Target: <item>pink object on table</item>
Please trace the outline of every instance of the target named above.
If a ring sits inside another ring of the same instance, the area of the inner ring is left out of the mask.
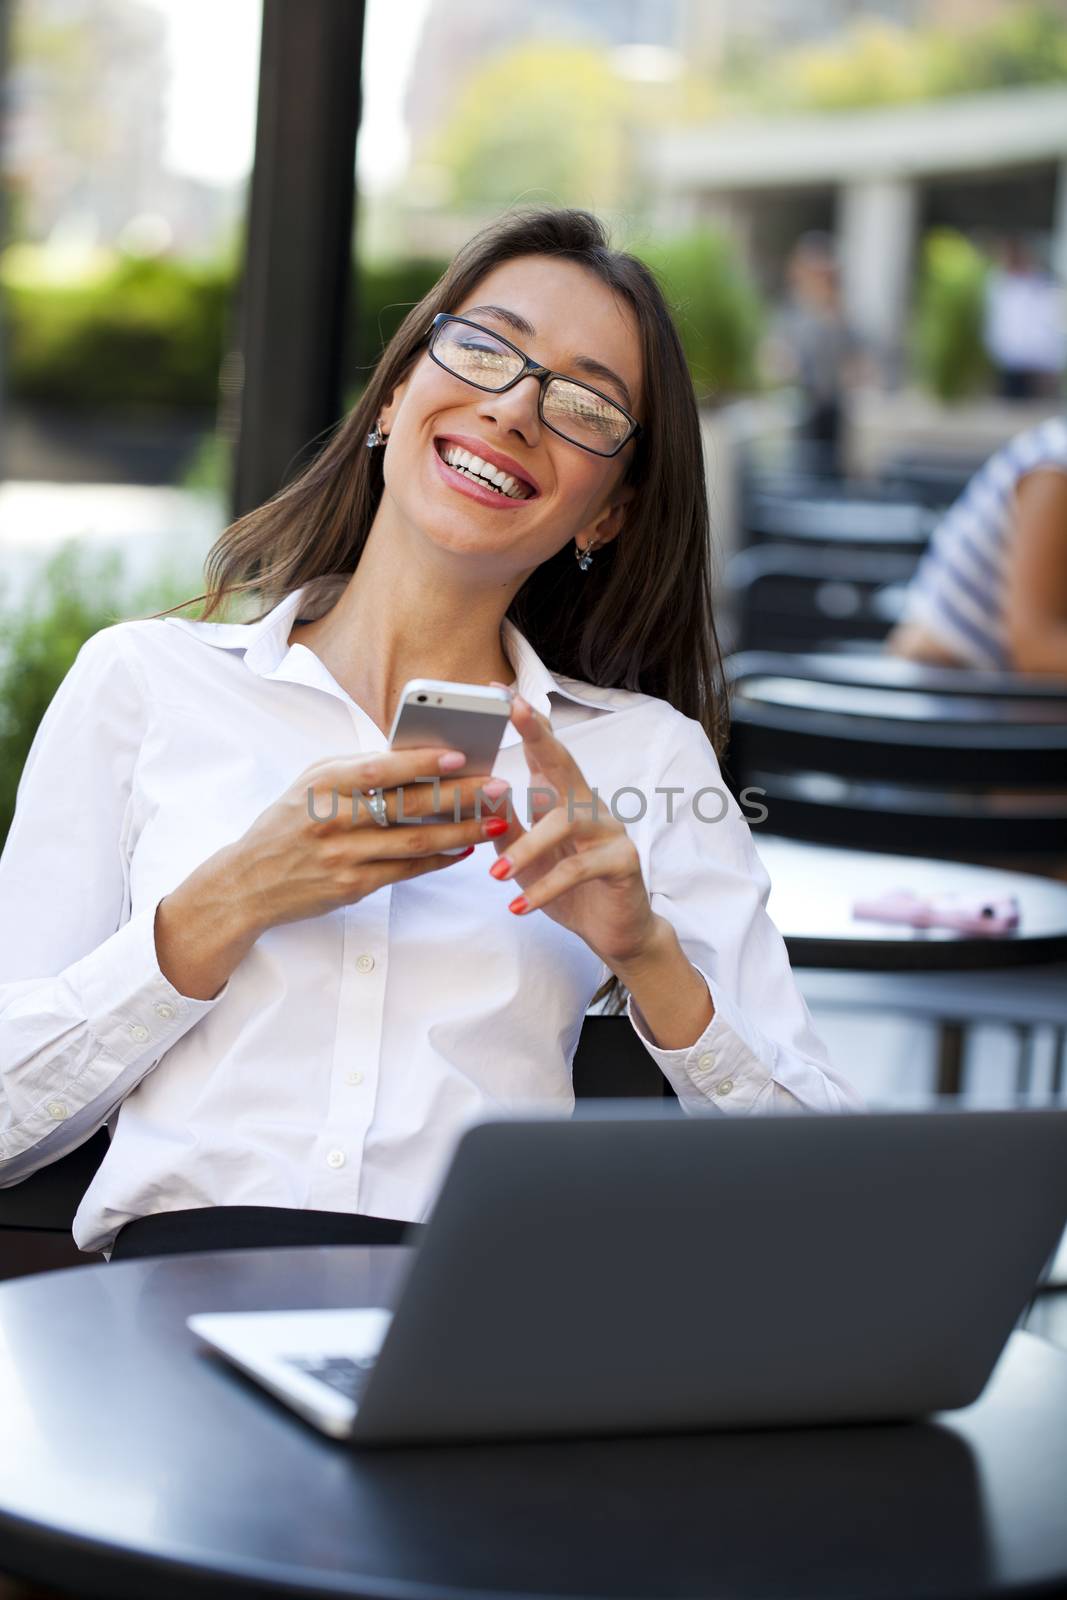
[[[922,897],[907,889],[897,888],[877,897],[856,900],[852,906],[853,917],[907,924],[917,928],[940,927],[971,934],[1006,934],[1018,928],[1020,917],[1019,904],[1015,896],[980,896],[952,894],[942,896]]]

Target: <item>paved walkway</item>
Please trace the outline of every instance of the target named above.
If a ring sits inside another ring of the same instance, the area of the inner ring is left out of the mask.
[[[203,558],[229,519],[227,508],[214,494],[165,487],[8,481],[0,483],[0,607],[23,606],[44,563],[66,543],[73,540],[90,556],[114,550],[120,554],[123,583],[119,599],[125,599],[165,572],[194,593],[200,589]]]

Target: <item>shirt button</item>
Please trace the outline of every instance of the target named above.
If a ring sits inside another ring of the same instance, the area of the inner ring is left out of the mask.
[[[62,1120],[66,1118],[68,1114],[68,1108],[64,1102],[54,1100],[47,1103],[47,1109],[49,1116],[56,1120]]]
[[[161,1002],[156,1004],[154,1008],[157,1014],[162,1018],[169,1019],[174,1016],[174,1007],[167,1003]]]
[[[709,1053],[705,1053],[698,1059],[698,1066],[704,1070],[711,1070],[715,1063],[715,1058],[713,1054]]]
[[[358,957],[355,964],[358,970],[363,973],[368,973],[374,968],[375,962],[372,955],[365,953]]]
[[[143,1042],[149,1038],[149,1030],[141,1024],[135,1024],[130,1026],[129,1031],[131,1037],[138,1042]]]
[[[345,1163],[346,1158],[343,1151],[339,1149],[333,1149],[327,1154],[326,1159],[327,1165],[334,1169],[340,1169]]]
[[[350,1072],[345,1075],[345,1083],[350,1086],[359,1086],[363,1081],[363,1073],[359,1070]]]
[[[723,1096],[729,1095],[732,1091],[734,1086],[732,1079],[726,1078],[721,1081],[716,1087],[715,1091],[718,1095]]]

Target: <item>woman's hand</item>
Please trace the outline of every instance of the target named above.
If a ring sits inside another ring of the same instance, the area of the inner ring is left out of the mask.
[[[577,934],[614,972],[641,962],[658,942],[661,920],[653,913],[634,844],[604,798],[598,795],[594,814],[592,792],[574,758],[553,733],[548,720],[518,695],[513,698],[512,721],[522,736],[532,787],[545,792],[531,794],[530,812],[537,820],[526,830],[515,816],[507,832],[494,840],[499,860],[488,870],[500,880],[519,884],[524,892],[508,908],[520,915],[537,909]]]
[[[444,811],[451,817],[472,818],[478,790],[492,798],[507,787],[499,779],[441,779],[437,797],[432,783],[415,781],[448,770],[449,755],[438,749],[376,753],[346,761],[324,761],[307,768],[278,800],[268,806],[237,841],[218,850],[158,903],[154,927],[157,958],[161,971],[179,992],[191,998],[213,999],[262,932],[275,925],[313,917],[359,900],[385,884],[445,869],[464,857],[440,853],[466,845],[464,855],[501,825],[498,818],[403,825],[397,821]],[[376,825],[362,796],[372,787],[384,791],[390,827]],[[453,752],[452,769],[463,764],[463,756]]]
[[[317,915],[360,900],[383,885],[443,869],[465,857],[441,854],[447,850],[465,847],[465,855],[488,836],[484,820],[473,820],[477,793],[492,793],[493,781],[483,778],[441,779],[436,787],[425,779],[446,771],[451,756],[437,747],[378,752],[348,760],[331,760],[313,764],[300,775],[288,790],[259,816],[233,848],[251,917],[260,929]],[[364,798],[370,788],[383,791],[389,828],[377,825]],[[442,812],[465,820],[424,823],[411,820]],[[463,765],[460,755],[451,764]]]

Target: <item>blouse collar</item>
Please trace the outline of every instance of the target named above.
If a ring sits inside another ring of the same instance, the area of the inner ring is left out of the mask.
[[[172,617],[164,619],[190,631],[203,642],[214,647],[242,652],[246,667],[263,677],[285,677],[281,669],[294,653],[308,649],[300,644],[288,644],[289,635],[299,613],[303,587],[291,591],[265,616],[251,623],[218,623]],[[556,695],[598,710],[616,710],[626,691],[592,685],[550,671],[518,628],[506,617],[502,625],[502,641],[514,671],[518,692],[544,716],[551,716],[551,696]],[[519,733],[510,722],[502,739],[502,748],[519,740]]]

